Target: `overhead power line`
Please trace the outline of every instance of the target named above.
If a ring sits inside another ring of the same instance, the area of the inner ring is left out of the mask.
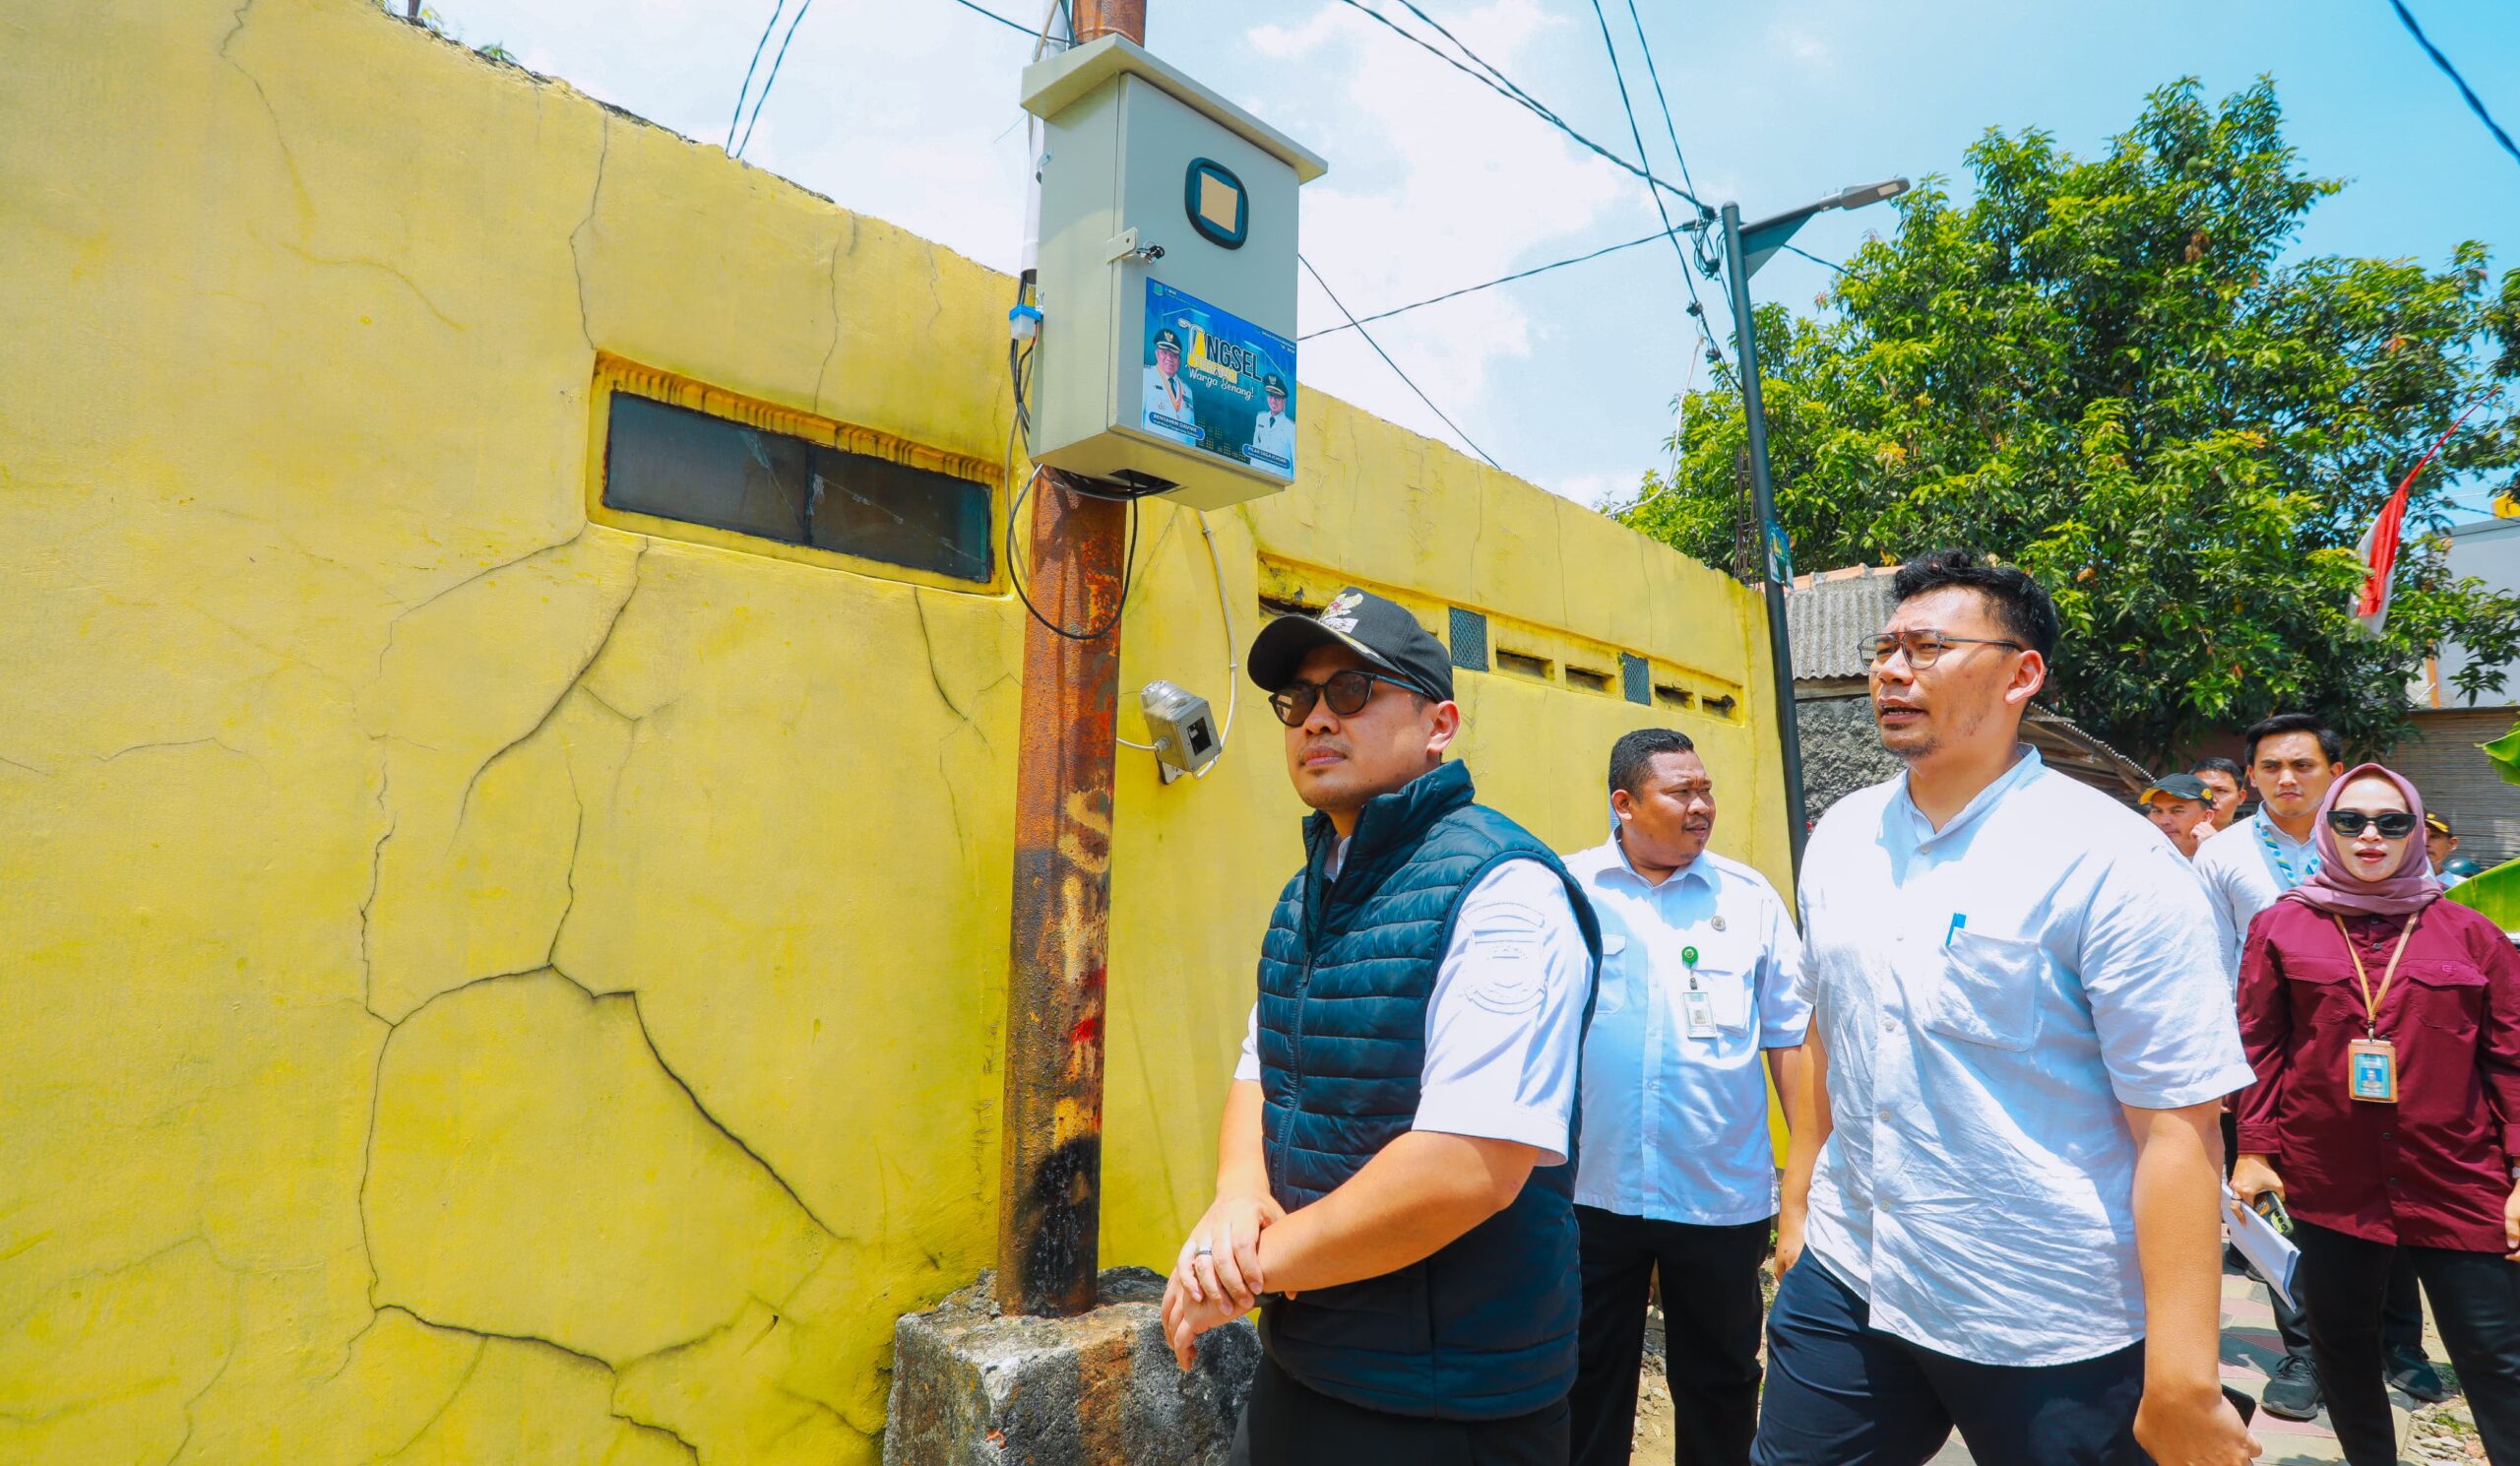
[[[2468,106],[2491,134],[2504,151],[2520,161],[2520,147],[2496,121],[2479,96],[2444,53],[2430,41],[2402,0],[2390,0],[2391,6],[2404,26],[2437,68],[2453,82]]]
[[[1779,246],[1785,250],[1842,275],[1847,273],[1844,266],[1813,254],[1789,242]]]
[[[1531,268],[1352,320],[1347,324],[1331,326],[1303,334],[1297,341],[1304,341],[1359,327],[1432,305],[1655,242],[1668,236],[1660,231]]]
[[[1539,117],[1586,150],[1656,188],[1704,211],[1708,208],[1693,192],[1656,176],[1648,168],[1630,160],[1577,131],[1552,110],[1510,82],[1501,80],[1503,74],[1456,39],[1463,55],[1488,74],[1471,69],[1360,0],[1340,1],[1366,15]],[[1414,14],[1420,14],[1414,5],[1408,5]]]
[[[1475,454],[1501,473],[1501,466],[1463,431],[1409,376],[1336,295],[1307,257],[1298,254],[1298,261],[1340,312],[1412,392]]]
[[[746,122],[741,139],[732,150],[732,157],[740,158],[745,150],[783,64],[785,56],[813,0],[801,0],[774,57],[773,64],[755,100],[750,119]]]
[[[1694,184],[1676,134],[1676,128],[1667,95],[1660,80],[1652,46],[1635,0],[1628,0],[1628,8],[1674,158],[1681,172],[1683,184],[1693,192]],[[1721,357],[1707,321],[1690,261],[1684,256],[1682,262],[1683,279],[1687,284],[1693,308],[1692,317],[1697,323],[1701,337],[1710,351]],[[1681,246],[1675,235],[1672,242],[1676,252]]]
[[[952,0],[957,4],[1031,38],[1040,38],[1042,29],[1029,26],[977,4],[973,0]],[[1058,37],[1053,36],[1048,38],[1053,45],[1061,43]]]
[[[1591,0],[1606,48],[1622,107],[1631,132],[1631,137],[1641,159],[1648,156],[1602,1]],[[1664,233],[1669,236],[1693,307],[1698,305],[1691,262],[1678,237],[1661,191],[1649,183],[1649,195],[1664,225]]]
[[[784,11],[786,0],[776,0],[773,13],[766,25],[748,64],[729,124],[724,150],[732,155],[735,145],[735,135],[741,120],[751,82],[768,40]]]

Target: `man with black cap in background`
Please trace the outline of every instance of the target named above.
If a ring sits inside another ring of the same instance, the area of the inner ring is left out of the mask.
[[[1578,1063],[1600,951],[1599,926],[1580,889],[1543,842],[1475,799],[1469,771],[1443,756],[1461,727],[1446,650],[1401,606],[1351,587],[1314,616],[1280,617],[1255,638],[1246,665],[1283,722],[1290,778],[1306,805],[1305,865],[1283,890],[1261,949],[1259,994],[1224,1112],[1216,1200],[1185,1241],[1163,1306],[1167,1334],[1186,1369],[1200,1335],[1261,1305],[1264,1356],[1232,1448],[1237,1464],[1565,1463],[1581,1304],[1572,1187]]]

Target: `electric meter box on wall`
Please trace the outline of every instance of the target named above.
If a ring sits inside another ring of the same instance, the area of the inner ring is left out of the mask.
[[[1037,287],[1042,316],[1029,405],[1031,457],[1040,465],[1164,494],[1192,508],[1216,508],[1283,489],[1294,475],[1298,418],[1294,345],[1298,187],[1326,170],[1322,159],[1123,38],[1108,35],[1025,70],[1023,105],[1043,121]]]

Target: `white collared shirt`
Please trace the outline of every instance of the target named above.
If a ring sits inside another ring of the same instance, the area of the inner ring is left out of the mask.
[[[1595,1012],[1583,1049],[1581,1140],[1575,1202],[1624,1215],[1703,1226],[1735,1226],[1774,1216],[1779,1192],[1761,1052],[1801,1044],[1810,1009],[1799,991],[1800,945],[1782,899],[1756,869],[1709,851],[1654,886],[1633,870],[1616,839],[1565,859],[1569,871],[1583,884],[1602,925],[1604,954]],[[1715,1033],[1691,1037],[1683,995],[1693,986],[1708,993]]]
[[[2316,869],[2317,858],[2313,840],[2296,841],[2277,826],[2262,807],[2248,819],[2240,821],[2199,849],[2193,867],[2211,897],[2224,929],[2226,972],[2235,992],[2242,950],[2252,919]]]
[[[2250,1083],[2207,899],[2183,859],[2142,816],[2051,770],[2029,748],[1938,833],[1910,800],[1904,777],[1843,797],[1813,831],[1802,869],[1806,984],[1827,1056],[1827,1096],[1834,1121],[1810,1193],[1807,1251],[1868,1302],[1872,1326],[1938,1352],[1986,1365],[2045,1366],[2097,1358],[2143,1338],[2146,1319],[2131,1202],[2136,1148],[2121,1108],[2174,1109],[2216,1100]]]
[[[1415,1129],[1518,1142],[1544,1152],[1539,1165],[1561,1165],[1566,1157],[1581,1061],[1583,1002],[1590,988],[1591,960],[1564,884],[1538,860],[1516,858],[1494,866],[1463,895],[1430,995]],[[1255,1001],[1234,1072],[1235,1080],[1261,1081]],[[1325,867],[1334,881],[1343,863],[1348,842],[1341,840]]]

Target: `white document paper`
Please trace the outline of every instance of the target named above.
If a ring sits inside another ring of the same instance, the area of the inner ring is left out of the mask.
[[[2227,1221],[2232,1240],[2259,1277],[2278,1293],[2288,1306],[2297,1307],[2292,1290],[2299,1259],[2298,1247],[2253,1209],[2238,1205],[2228,1183],[2223,1189]]]

